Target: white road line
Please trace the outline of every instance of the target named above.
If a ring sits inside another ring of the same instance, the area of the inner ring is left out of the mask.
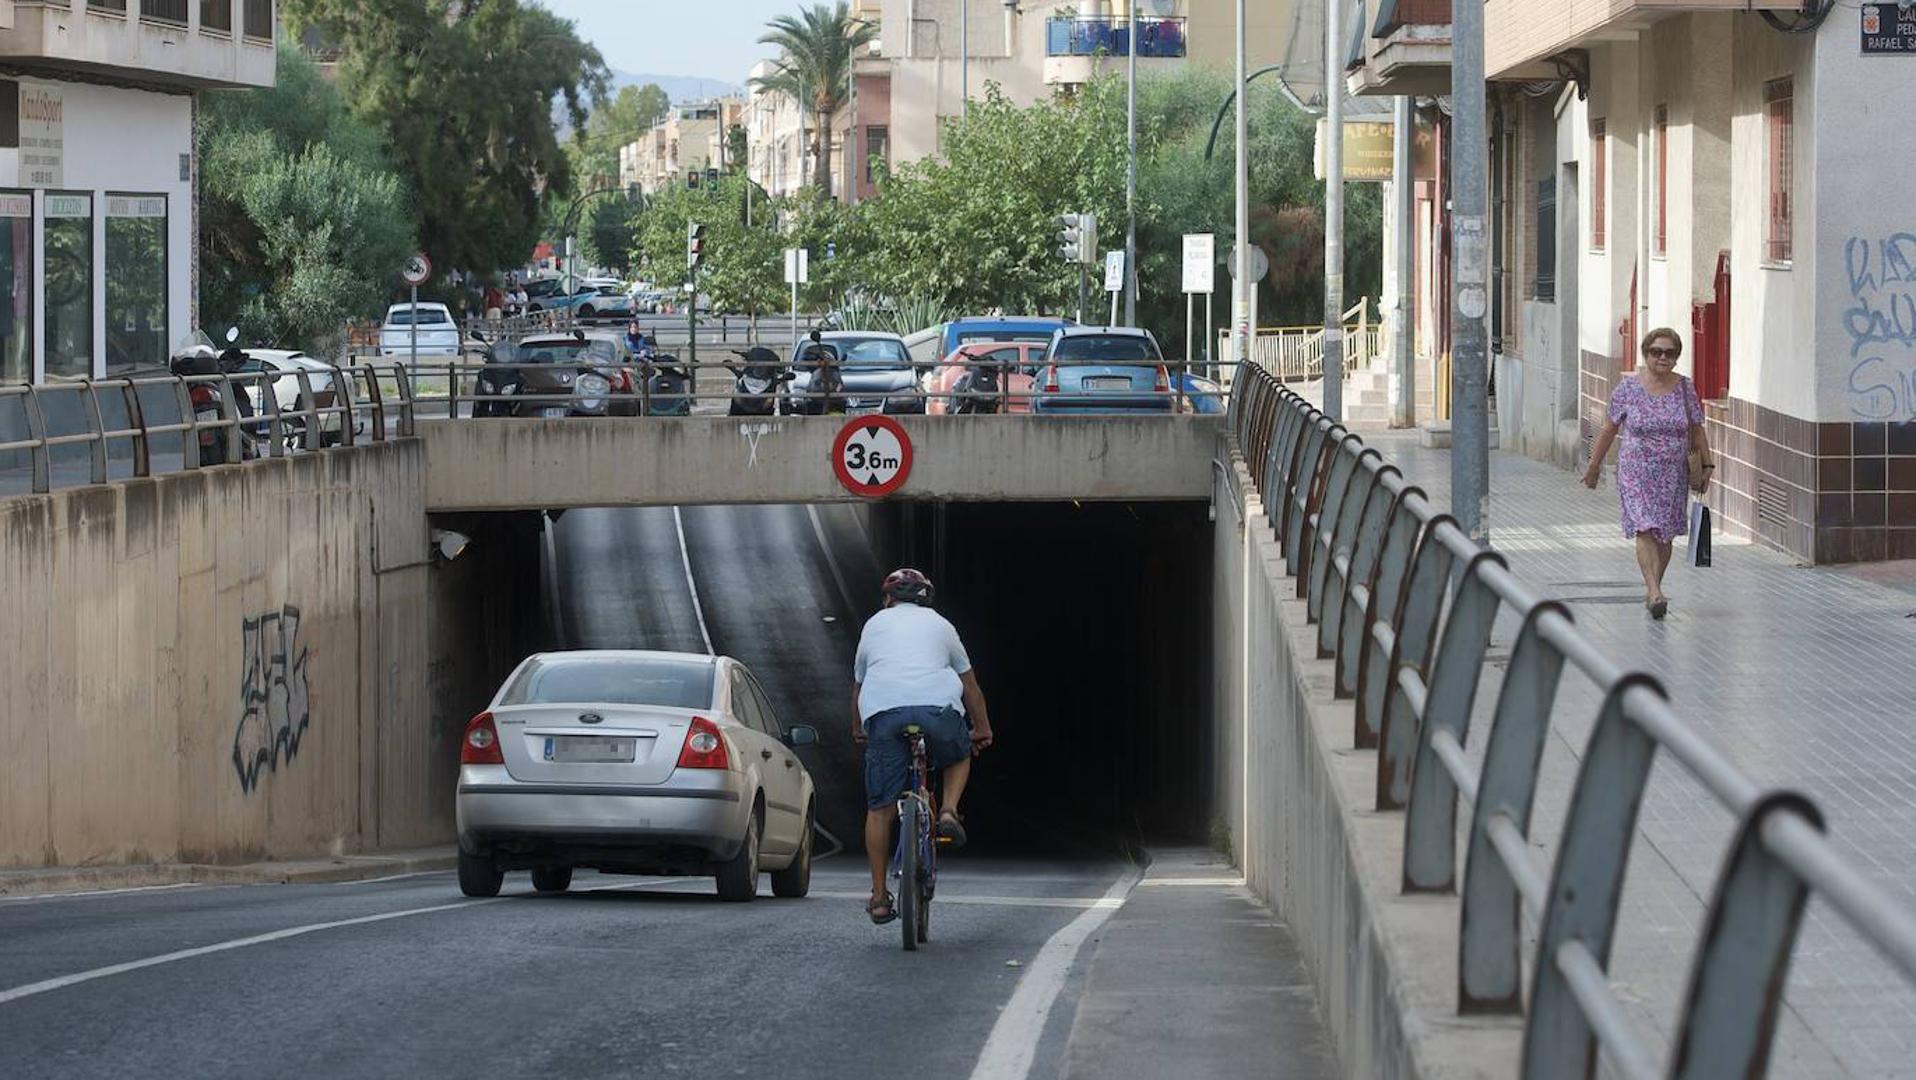
[[[554,637],[555,647],[564,648],[570,643],[566,640],[561,602],[554,529],[556,524],[549,515],[543,515],[544,519],[541,537],[545,559],[545,586],[550,617],[550,630]]]
[[[60,892],[4,897],[0,897],[0,903],[17,903],[66,899],[83,899],[132,893],[204,887],[199,881],[178,883],[108,889]]]
[[[1040,950],[999,1015],[971,1075],[971,1080],[1026,1080],[1051,1009],[1063,987],[1078,952],[1085,940],[1104,924],[1140,879],[1140,873],[1133,869],[1114,882],[1097,905],[1084,912],[1053,935]]]
[[[336,882],[332,884],[344,886],[363,885],[401,880],[422,876],[452,873],[451,868],[446,869],[413,871],[373,878]]]
[[[854,618],[858,609],[854,604],[844,576],[824,531],[820,517],[815,504],[807,504],[806,508],[814,532],[843,605],[846,619]]]
[[[687,545],[680,507],[674,505],[672,509],[682,563],[694,612],[705,647],[709,655],[717,655],[706,622],[689,558],[689,549]]]
[[[1063,897],[988,895],[948,895],[941,892],[933,902],[934,906],[948,904],[985,906],[1065,908],[1081,910],[1116,909],[1122,906],[1123,899],[1110,897]],[[865,892],[826,892],[814,890],[808,893],[808,897],[830,899],[869,900],[869,894]]]
[[[831,831],[820,824],[814,822],[814,829],[826,839],[832,845],[832,849],[822,854],[815,854],[813,858],[821,860],[829,858],[840,853],[845,850],[845,846]]]
[[[27,984],[0,992],[0,1005],[79,984],[156,966],[278,941],[327,930],[363,925],[461,908],[468,908],[520,899],[533,899],[534,894],[463,900],[449,903],[293,927],[211,945],[176,951]],[[653,886],[653,882],[632,882],[571,889],[575,893],[638,889]]]

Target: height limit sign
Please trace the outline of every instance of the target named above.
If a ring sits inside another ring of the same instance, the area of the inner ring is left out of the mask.
[[[908,434],[897,421],[888,416],[874,415],[858,417],[848,421],[839,432],[832,447],[831,458],[833,469],[842,486],[855,495],[867,498],[879,498],[897,491],[907,481],[913,461],[913,450]]]

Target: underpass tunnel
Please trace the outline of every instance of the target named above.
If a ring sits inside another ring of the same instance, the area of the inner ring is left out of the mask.
[[[576,508],[557,514],[462,515],[433,522],[472,536],[468,553],[436,570],[434,699],[453,738],[521,656],[541,648],[625,648],[724,653],[744,661],[764,684],[784,723],[816,726],[822,742],[800,752],[818,787],[817,817],[828,843],[858,851],[863,813],[862,755],[850,740],[852,660],[862,625],[878,608],[882,575],[896,565],[919,565],[938,582],[938,607],[958,628],[986,690],[999,742],[978,761],[964,809],[975,849],[984,855],[1110,855],[1151,840],[1202,840],[1209,802],[1211,528],[1204,503],[941,503],[900,501],[871,504]]]

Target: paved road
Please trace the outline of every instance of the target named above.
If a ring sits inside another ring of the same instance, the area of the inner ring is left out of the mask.
[[[855,860],[842,856],[818,865],[810,899],[721,906],[703,880],[581,876],[567,896],[541,897],[517,874],[497,901],[463,901],[449,872],[355,885],[198,887],[77,897],[0,901],[0,1077],[550,1076],[968,1077],[1019,975],[1049,937],[1092,906],[1127,870],[1110,863],[954,863],[942,879],[931,947],[910,955],[900,949],[896,925],[874,928],[862,916],[863,874]],[[1060,1009],[1039,1046],[1039,1074],[1055,1074],[1071,1015]],[[134,970],[102,974],[111,965],[142,964]],[[47,980],[87,980],[46,989]]]

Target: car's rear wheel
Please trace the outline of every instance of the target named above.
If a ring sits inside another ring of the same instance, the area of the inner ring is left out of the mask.
[[[746,902],[756,897],[759,874],[758,862],[760,829],[757,813],[748,818],[746,834],[736,856],[719,866],[717,874],[717,890],[720,900],[728,902]]]
[[[597,314],[596,310],[590,305],[584,305],[579,308],[577,313],[579,318],[584,319],[591,319]]]
[[[501,888],[504,875],[490,859],[460,851],[458,858],[458,878],[461,891],[465,896],[479,898],[497,896]]]
[[[771,879],[774,896],[784,898],[804,898],[809,890],[814,842],[814,829],[811,810],[807,809],[799,849],[788,868],[772,872]]]
[[[568,890],[573,874],[573,868],[569,866],[534,868],[531,872],[532,881],[536,890],[543,893],[560,893]]]

